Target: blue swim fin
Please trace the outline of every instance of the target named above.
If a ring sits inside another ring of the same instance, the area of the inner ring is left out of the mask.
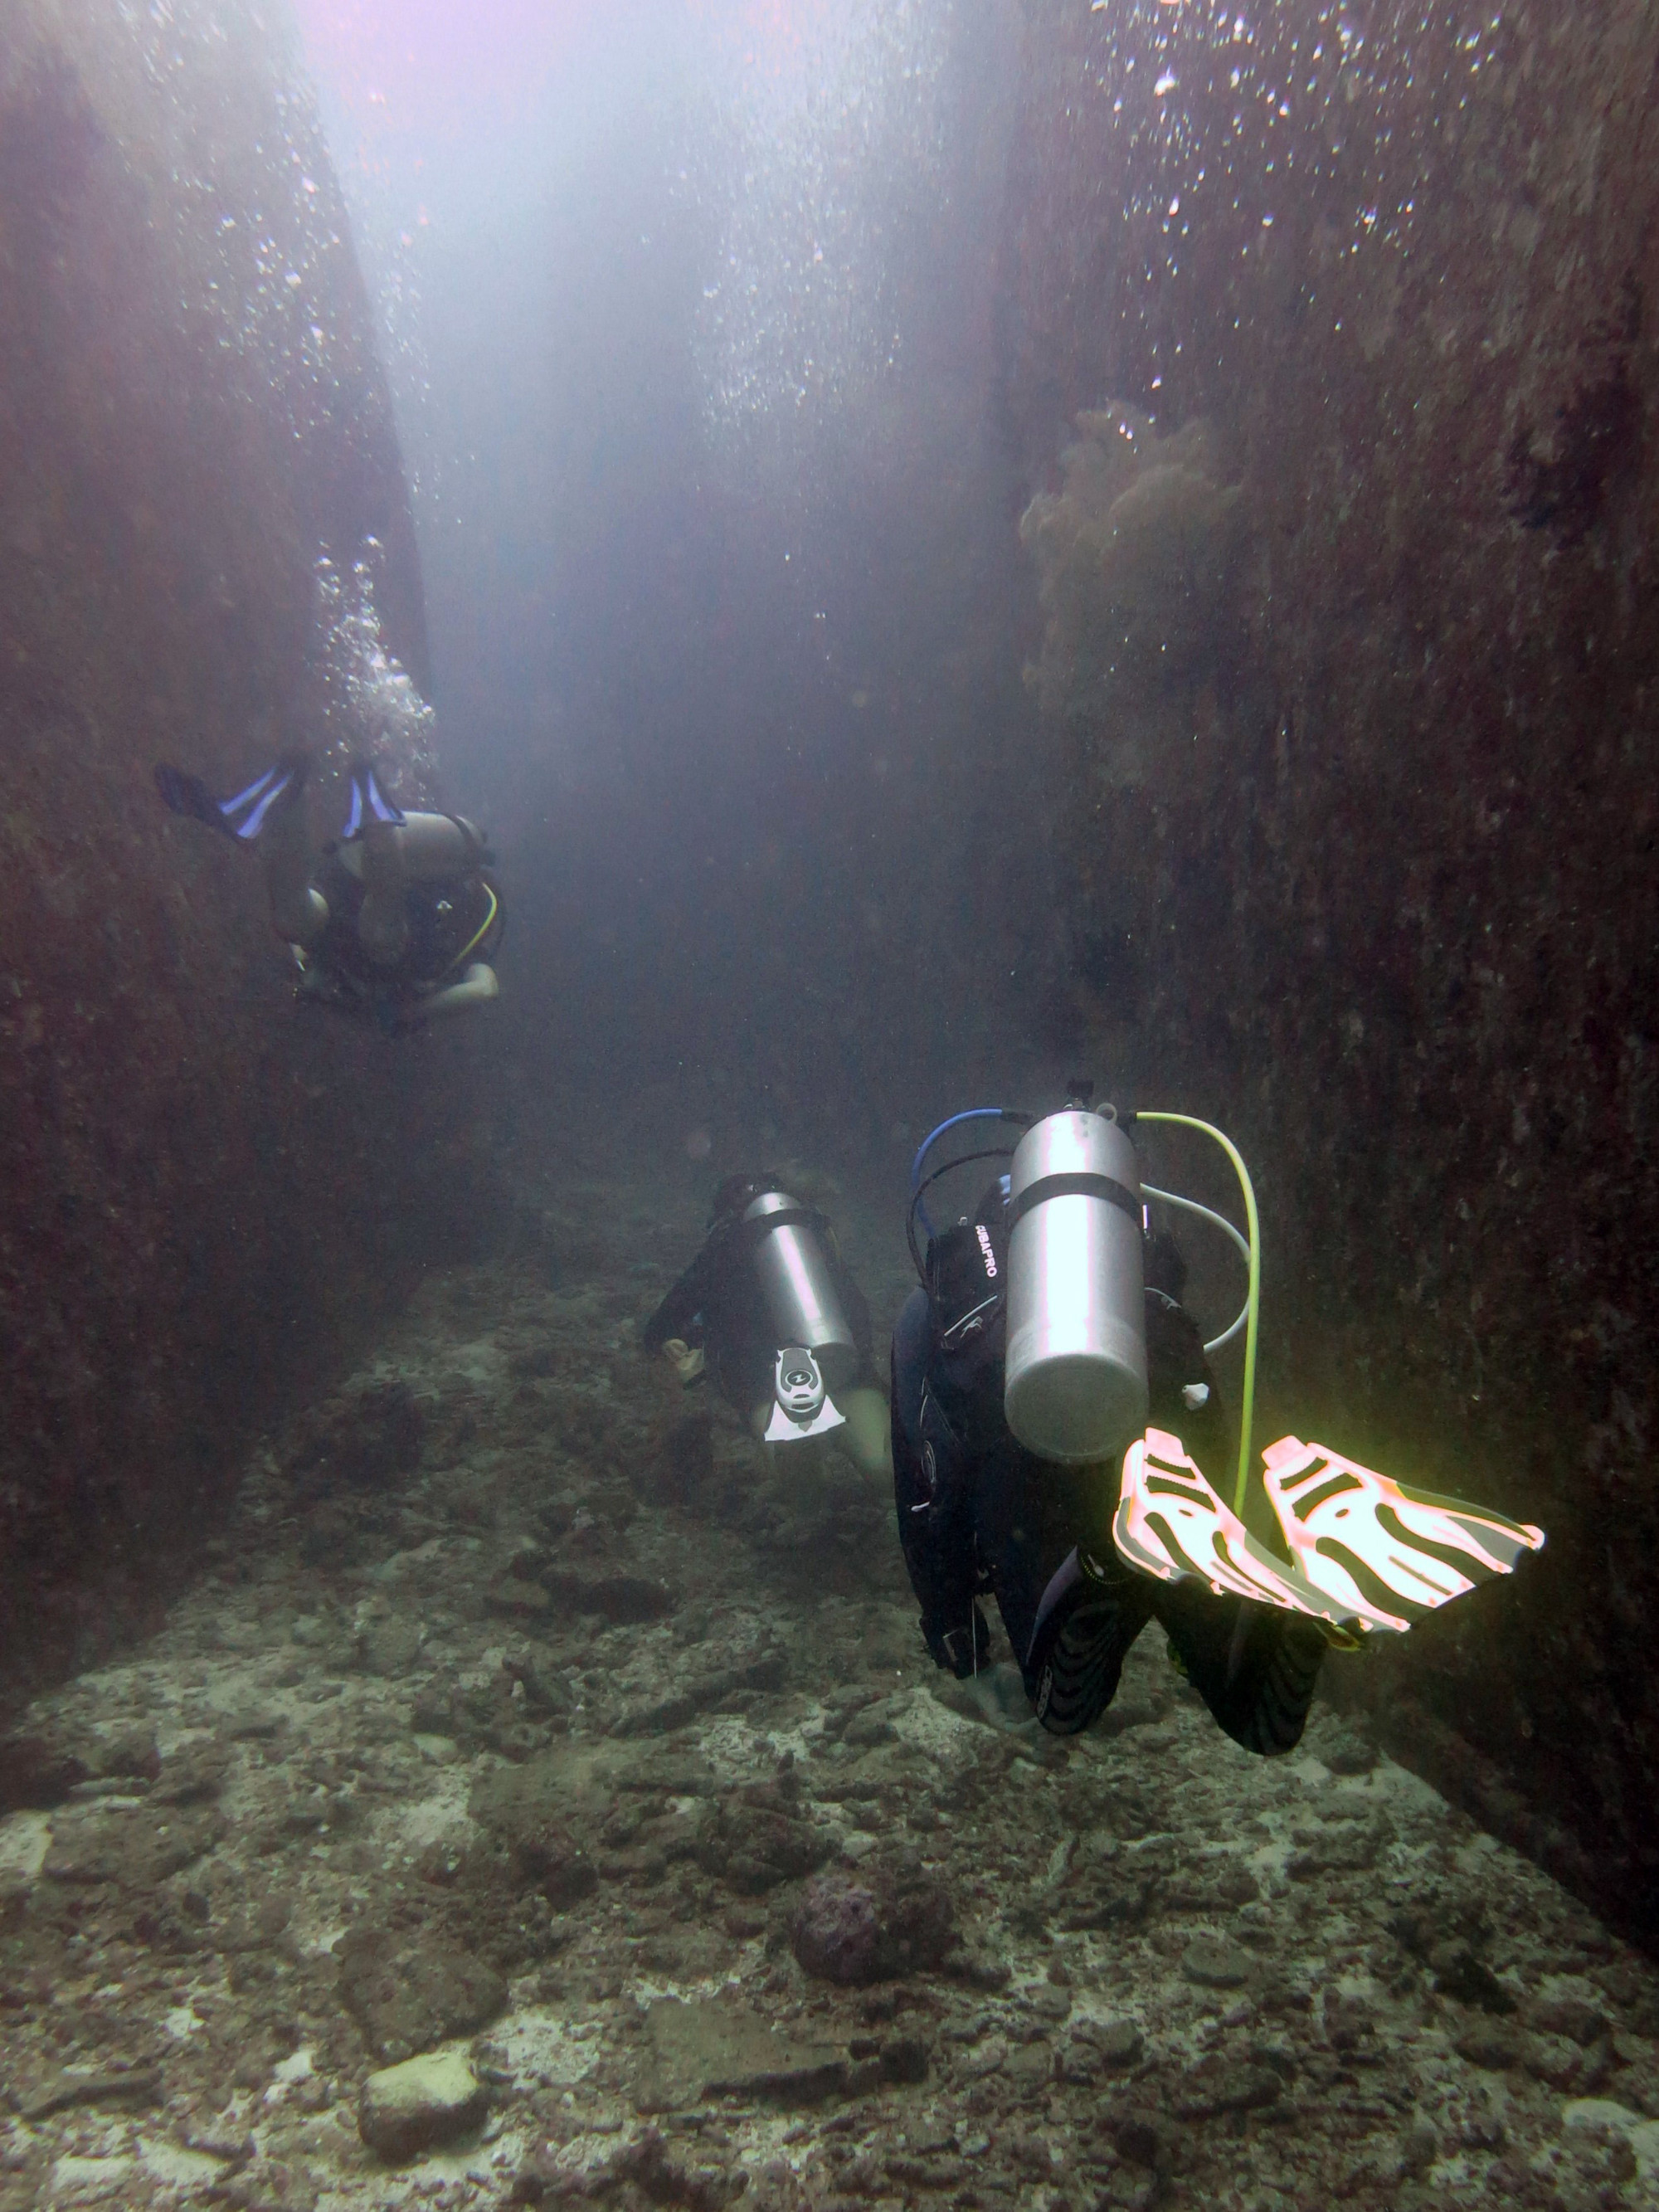
[[[341,834],[343,842],[350,842],[364,835],[370,819],[397,825],[405,821],[404,812],[385,797],[379,786],[373,766],[366,761],[353,761],[349,770],[351,794],[349,815]]]
[[[157,765],[154,774],[159,795],[171,811],[202,823],[240,842],[252,842],[258,837],[272,807],[286,793],[297,795],[304,782],[307,763],[302,753],[286,756],[239,793],[222,800],[216,799],[201,779],[168,764]]]

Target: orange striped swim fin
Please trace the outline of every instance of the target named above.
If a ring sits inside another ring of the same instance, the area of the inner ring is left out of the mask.
[[[1362,1613],[1372,1625],[1403,1632],[1427,1613],[1496,1576],[1511,1573],[1522,1551],[1542,1548],[1544,1531],[1462,1500],[1410,1489],[1341,1456],[1326,1446],[1287,1437],[1264,1449],[1264,1486],[1301,1575],[1334,1602]]]
[[[1307,1615],[1345,1632],[1371,1625],[1370,1608],[1330,1596],[1262,1547],[1218,1497],[1176,1436],[1151,1427],[1126,1455],[1113,1531],[1115,1549],[1133,1570],[1168,1583],[1188,1577],[1204,1582],[1213,1590]]]

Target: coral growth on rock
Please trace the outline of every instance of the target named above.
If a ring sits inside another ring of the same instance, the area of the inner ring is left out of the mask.
[[[806,1973],[831,1983],[857,1986],[917,1971],[935,1971],[957,1947],[958,1937],[951,1901],[944,1887],[915,1865],[897,1864],[861,1869],[857,1879],[830,1870],[808,1884],[792,1926],[792,1948]]]
[[[1051,996],[1069,1065],[1108,1066],[1118,1092],[1206,1102],[1257,1167],[1267,1261],[1263,1392],[1434,1488],[1485,1497],[1551,1532],[1536,1575],[1329,1677],[1365,1703],[1387,1747],[1411,1759],[1629,1924],[1659,1929],[1659,1692],[1651,1663],[1659,1553],[1659,1188],[1653,1175],[1658,623],[1655,619],[1654,269],[1656,23],[1632,9],[1510,13],[1478,56],[1419,9],[1331,15],[1296,0],[1232,21],[1197,9],[1087,9],[1034,0],[1002,244],[1010,273],[1003,419],[1029,483],[1048,482],[1057,422],[1100,392],[1157,393],[1170,422],[1213,421],[1245,486],[1235,659],[1215,679],[1216,740],[1188,747],[1194,770],[1125,793],[1089,780],[1119,702],[1109,690],[1049,793],[1064,970]],[[1051,600],[1060,575],[1034,545]]]
[[[1109,787],[1135,787],[1182,765],[1204,708],[1199,695],[1213,679],[1237,621],[1236,591],[1245,528],[1242,487],[1224,485],[1213,431],[1197,419],[1167,438],[1158,436],[1150,418],[1124,402],[1077,416],[1078,438],[1061,453],[1062,489],[1036,494],[1020,520],[1020,538],[1037,562],[1046,626],[1040,659],[1026,674],[1045,712],[1080,727],[1096,750],[1096,769]]]

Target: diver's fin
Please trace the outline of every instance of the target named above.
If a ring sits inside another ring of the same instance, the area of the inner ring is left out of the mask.
[[[286,756],[237,794],[222,800],[215,798],[201,779],[168,764],[157,765],[154,774],[158,793],[169,811],[198,821],[240,842],[252,842],[258,837],[273,805],[286,793],[297,794],[304,781],[307,763],[303,753]]]
[[[1215,1492],[1176,1436],[1151,1427],[1126,1455],[1113,1531],[1115,1549],[1132,1569],[1165,1582],[1196,1578],[1218,1594],[1230,1594],[1307,1616],[1341,1632],[1335,1640],[1349,1640],[1354,1630],[1393,1624],[1371,1607],[1333,1598],[1316,1588],[1295,1568],[1276,1559],[1256,1540]]]
[[[1364,1608],[1378,1618],[1378,1624],[1403,1631],[1427,1613],[1492,1577],[1511,1572],[1522,1552],[1542,1548],[1544,1531],[1465,1502],[1408,1488],[1318,1445],[1288,1436],[1264,1449],[1266,1492],[1302,1575],[1336,1603]]]
[[[380,788],[372,763],[358,758],[351,763],[349,770],[351,796],[348,817],[342,832],[342,842],[349,842],[363,836],[370,821],[376,820],[395,825],[403,824],[405,815],[386,798]]]
[[[787,1415],[782,1407],[775,1401],[770,1419],[763,1440],[769,1443],[792,1441],[828,1433],[844,1425],[846,1418],[826,1395],[819,1411],[804,1422],[798,1422]]]

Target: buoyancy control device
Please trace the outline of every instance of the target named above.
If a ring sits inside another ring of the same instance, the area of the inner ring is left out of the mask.
[[[775,1408],[766,1436],[773,1441],[821,1432],[842,1423],[830,1394],[849,1386],[856,1375],[860,1358],[823,1238],[821,1217],[781,1189],[761,1192],[745,1208],[742,1219],[779,1350],[775,1367]]]

